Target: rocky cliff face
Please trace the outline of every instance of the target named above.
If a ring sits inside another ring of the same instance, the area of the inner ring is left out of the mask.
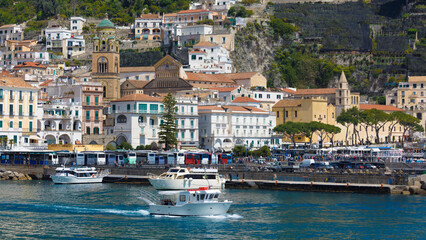
[[[252,72],[256,71],[261,72],[264,76],[268,78],[268,81],[274,82],[277,86],[281,84],[280,75],[279,73],[273,71],[271,65],[274,61],[275,49],[283,44],[283,39],[275,39],[267,23],[264,22],[256,23],[248,23],[246,27],[239,30],[235,35],[235,50],[231,54],[234,64],[234,72]]]

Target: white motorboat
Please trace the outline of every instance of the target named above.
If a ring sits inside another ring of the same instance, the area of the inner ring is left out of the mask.
[[[158,190],[175,190],[190,189],[194,189],[202,187],[208,187],[212,189],[219,189],[224,188],[226,180],[220,176],[217,169],[191,168],[183,168],[178,167],[174,168],[171,168],[166,172],[158,176],[149,177],[149,181],[154,188]]]
[[[50,176],[53,182],[57,184],[75,184],[98,183],[102,183],[104,177],[109,174],[109,171],[98,171],[93,167],[70,167],[68,168],[63,166],[56,168],[56,174]]]
[[[159,194],[161,198],[159,204],[145,200],[149,205],[149,210],[151,215],[187,216],[212,216],[225,215],[228,211],[233,201],[219,201],[219,197],[221,193],[218,189],[211,190],[206,187],[205,188],[191,189],[184,191],[160,191]]]

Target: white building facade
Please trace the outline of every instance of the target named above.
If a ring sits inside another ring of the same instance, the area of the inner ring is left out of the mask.
[[[58,99],[54,99],[47,101],[40,101],[37,108],[38,128],[37,135],[49,144],[75,144],[82,141],[82,102],[73,102],[73,98],[62,98]]]
[[[9,25],[4,25],[0,26],[0,46],[2,46],[5,44],[5,40],[11,40],[20,41],[24,39],[24,35],[23,29],[21,25],[11,24]]]
[[[201,42],[193,46],[194,50],[189,53],[189,64],[190,66],[189,71],[197,73],[199,72],[204,73],[216,74],[217,73],[232,73],[232,61],[229,56],[229,51],[222,47],[214,43],[208,42]]]
[[[70,28],[72,33],[79,35],[83,32],[83,28],[86,21],[87,20],[81,17],[71,17],[70,22]]]
[[[276,118],[274,113],[264,111],[255,107],[245,106],[233,106],[229,105],[223,106],[220,105],[216,106],[199,106],[199,114],[200,122],[199,126],[200,136],[200,147],[213,152],[223,151],[227,152],[231,151],[237,145],[241,145],[250,148],[258,148],[266,145],[272,147],[271,141],[273,136],[272,130],[276,123]]]

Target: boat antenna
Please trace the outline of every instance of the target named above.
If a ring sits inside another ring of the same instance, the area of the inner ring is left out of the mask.
[[[204,171],[205,173],[204,177],[206,178],[208,185],[209,190],[211,186],[212,185],[210,185],[206,170],[206,167],[204,167]]]

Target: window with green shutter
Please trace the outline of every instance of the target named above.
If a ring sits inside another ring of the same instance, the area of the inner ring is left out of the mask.
[[[13,108],[13,104],[10,104],[9,109],[9,115],[12,116],[14,115]]]
[[[75,116],[78,117],[79,113],[79,111],[77,109],[75,112]]]
[[[147,104],[139,104],[139,113],[146,113],[147,111]]]
[[[21,105],[19,105],[19,116],[23,116],[23,106]]]
[[[90,127],[86,127],[86,134],[89,135],[90,135]]]
[[[192,141],[194,138],[194,132],[191,132],[190,135]]]
[[[86,119],[89,120],[90,118],[90,111],[86,111]]]
[[[33,130],[33,122],[30,121],[29,124],[29,132],[32,132]]]
[[[29,105],[29,116],[33,116],[33,105]]]
[[[3,126],[3,121],[0,120],[0,128],[4,127]]]
[[[181,133],[181,138],[184,139],[185,137],[185,132],[183,130]]]
[[[97,96],[95,96],[95,105],[97,106],[99,103],[99,97]]]
[[[22,121],[19,121],[18,125],[21,130],[22,127]]]
[[[0,104],[0,115],[3,115],[3,104]]]
[[[98,111],[95,111],[95,120],[99,120],[99,115]]]
[[[12,128],[13,128],[13,121],[10,121],[9,127]]]
[[[90,96],[86,96],[86,104],[89,105],[90,105]]]
[[[127,111],[130,112],[130,104],[127,104]]]
[[[158,104],[150,104],[150,113],[158,113]]]

